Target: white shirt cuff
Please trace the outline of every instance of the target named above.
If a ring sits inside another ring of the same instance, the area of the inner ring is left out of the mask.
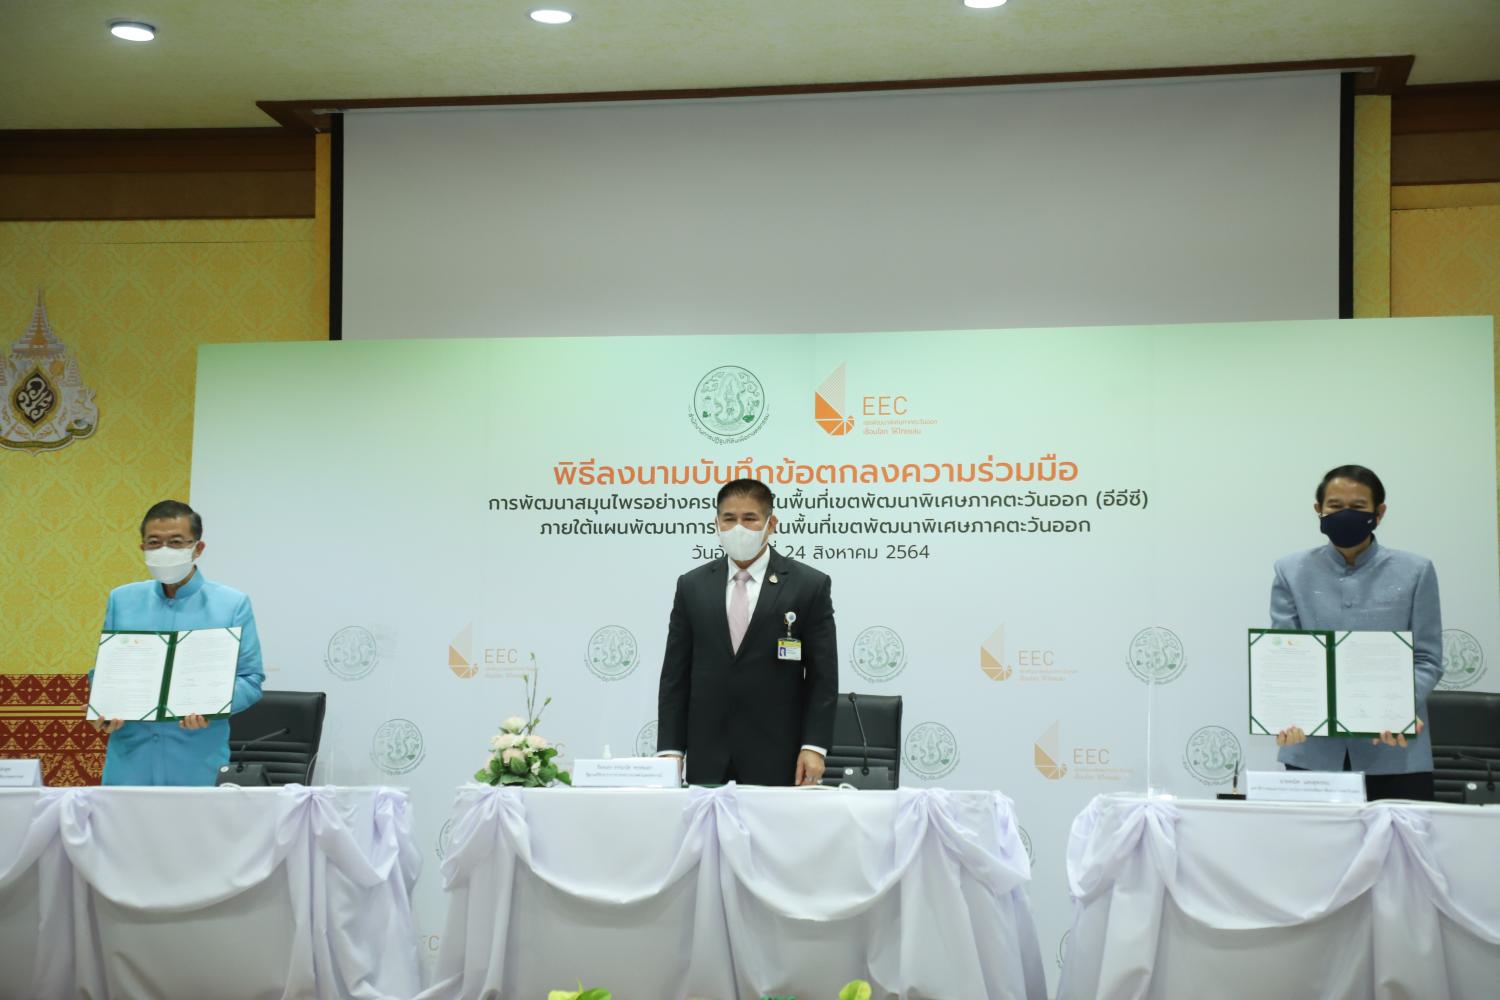
[[[826,759],[827,751],[825,748],[814,745],[803,744],[801,749],[806,750],[810,750],[818,754]]]

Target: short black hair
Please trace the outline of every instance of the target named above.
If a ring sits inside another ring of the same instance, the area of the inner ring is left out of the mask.
[[[774,503],[774,493],[763,483],[756,479],[743,478],[727,482],[719,491],[716,498],[716,510],[720,509],[727,498],[743,496],[751,498],[762,508],[768,517],[771,513]]]
[[[201,516],[185,503],[174,500],[162,500],[151,506],[145,514],[140,525],[140,533],[143,538],[146,525],[149,521],[185,517],[189,519],[194,541],[201,540],[203,531]]]
[[[1374,505],[1378,507],[1385,502],[1385,489],[1379,477],[1370,469],[1364,466],[1351,464],[1337,467],[1328,471],[1323,477],[1316,490],[1316,500],[1320,508],[1323,502],[1327,485],[1334,479],[1347,479],[1366,486],[1371,490]]]

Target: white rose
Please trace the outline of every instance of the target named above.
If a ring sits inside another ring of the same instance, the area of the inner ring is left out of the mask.
[[[525,752],[521,749],[512,747],[504,750],[502,754],[502,762],[508,766],[514,759],[525,759]]]
[[[522,744],[524,738],[517,734],[511,733],[503,733],[498,735],[495,739],[498,749],[508,749]]]
[[[530,766],[530,772],[534,775],[539,773],[541,764],[540,760],[533,760]]]
[[[500,734],[490,737],[489,746],[492,751],[504,749],[508,745],[504,741],[506,737]]]
[[[517,716],[513,716],[508,718],[501,723],[501,727],[504,732],[511,733],[519,733],[525,726],[525,720]]]
[[[547,739],[533,733],[526,738],[527,745],[535,749],[543,749],[550,745]]]

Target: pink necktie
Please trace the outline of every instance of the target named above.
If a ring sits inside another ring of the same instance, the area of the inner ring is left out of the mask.
[[[735,583],[731,596],[728,611],[728,621],[733,650],[737,653],[748,627],[749,616],[747,582],[751,577],[748,571],[740,570],[734,577]]]

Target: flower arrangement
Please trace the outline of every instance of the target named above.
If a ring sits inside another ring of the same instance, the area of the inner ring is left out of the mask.
[[[552,699],[546,698],[539,709],[535,707],[536,687],[534,669],[532,677],[523,677],[527,698],[527,717],[512,716],[501,723],[501,731],[490,739],[490,756],[487,765],[474,773],[475,781],[492,785],[515,785],[523,787],[546,787],[558,782],[571,785],[571,775],[554,764],[559,749],[536,732],[541,713]],[[533,667],[536,658],[532,653]]]
[[[548,993],[548,1000],[611,1000],[612,995],[610,991],[603,989],[584,989],[580,981],[578,991],[569,991],[553,990]],[[870,984],[863,980],[854,980],[845,985],[838,995],[838,1000],[872,1000],[872,991]],[[795,1000],[795,998],[782,998],[766,997],[761,1000]]]

